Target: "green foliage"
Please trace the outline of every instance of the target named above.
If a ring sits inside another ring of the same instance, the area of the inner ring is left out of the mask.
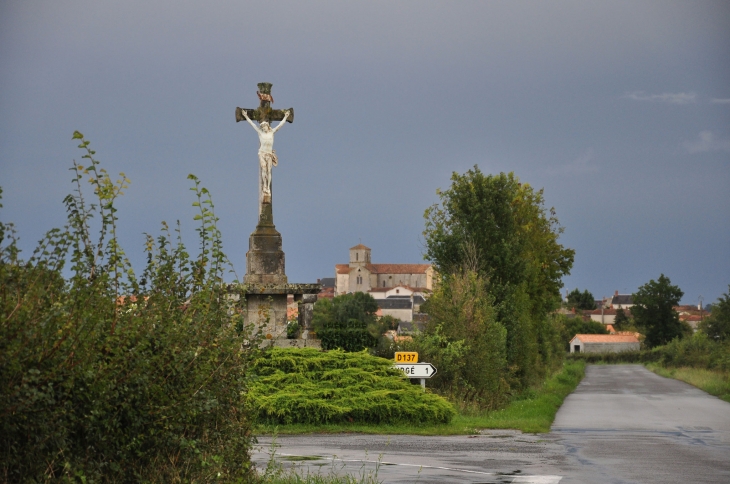
[[[341,348],[347,351],[358,351],[376,346],[383,329],[376,317],[378,307],[376,302],[369,294],[358,292],[339,296],[331,300],[324,298],[315,303],[313,314],[313,328],[321,341],[323,349],[330,349]]]
[[[567,307],[574,308],[582,310],[592,310],[596,309],[594,296],[587,289],[581,292],[576,288],[568,294],[567,299]]]
[[[148,263],[141,278],[137,278],[117,241],[117,210],[114,202],[129,182],[123,174],[113,183],[80,133],[73,133],[88,163],[73,166],[75,193],[65,198],[69,225],[48,232],[28,261],[20,260],[10,225],[3,225],[0,253],[0,426],[0,475],[8,482],[60,479],[84,482],[203,481],[218,476],[230,481],[249,475],[251,436],[245,398],[249,352],[241,344],[245,336],[238,314],[230,310],[221,280],[226,263],[210,197],[193,176],[200,222],[200,255],[191,259],[181,241],[174,242],[166,228],[156,241],[147,235]],[[82,179],[89,179],[96,201],[90,204],[83,194]],[[99,222],[98,238],[89,230],[93,218]],[[63,278],[65,263],[70,262],[70,278]]]
[[[561,338],[562,344],[566,351],[570,351],[570,340],[577,334],[609,334],[609,332],[606,328],[605,325],[593,320],[585,321],[579,316],[568,318],[563,315],[555,315],[562,321]]]
[[[419,352],[419,358],[435,365],[439,372],[429,382],[436,391],[461,405],[475,406],[479,408],[495,408],[505,402],[509,386],[509,375],[506,356],[506,329],[496,321],[491,297],[487,292],[484,282],[473,271],[449,277],[448,282],[440,285],[429,299],[430,320],[425,332],[415,336],[412,348]]]
[[[294,339],[298,336],[300,328],[298,322],[294,321],[287,323],[286,333],[288,339]]]
[[[730,285],[729,291],[721,296],[716,303],[712,305],[712,309],[711,314],[700,323],[699,328],[702,332],[706,334],[711,338],[718,341],[726,341],[730,340]]]
[[[527,184],[522,184],[514,174],[484,175],[476,166],[463,175],[453,173],[451,188],[439,192],[440,202],[425,211],[426,226],[424,232],[427,259],[431,260],[447,285],[450,276],[466,270],[475,272],[483,280],[496,312],[495,318],[506,330],[506,356],[516,388],[526,388],[547,375],[560,361],[562,353],[558,330],[549,314],[560,305],[561,277],[569,273],[575,253],[557,242],[562,231],[553,209],[545,209],[542,190],[535,191]]]
[[[420,386],[412,385],[393,365],[391,361],[369,355],[366,351],[356,353],[339,350],[324,352],[309,348],[297,349],[273,348],[256,360],[252,368],[257,377],[250,387],[251,405],[261,422],[290,424],[295,423],[323,424],[328,423],[391,423],[404,422],[428,424],[449,422],[455,414],[453,407],[445,400],[439,396],[423,392]]]
[[[634,305],[631,310],[637,325],[645,331],[646,337],[645,344],[650,348],[666,344],[675,338],[679,338],[685,335],[687,331],[679,319],[679,314],[672,308],[677,305],[684,294],[678,286],[672,286],[669,278],[661,274],[657,281],[652,280],[641,286],[633,296]]]
[[[626,331],[634,326],[632,319],[627,315],[625,310],[621,308],[616,310],[616,314],[614,320],[614,328],[618,331]]]
[[[507,407],[487,414],[486,418],[475,418],[472,425],[483,428],[518,429],[523,432],[538,433],[545,433],[549,432],[557,412],[562,405],[565,398],[573,392],[584,376],[585,364],[581,361],[565,361],[560,371],[550,376],[543,384],[537,386],[529,392],[525,392],[512,400]]]
[[[664,377],[673,378],[686,382],[710,394],[718,397],[730,403],[730,371],[722,371],[683,367],[679,368],[665,368],[655,364],[646,364],[647,368],[656,373]]]
[[[639,351],[631,351],[616,353],[591,353],[570,354],[571,359],[580,360],[590,363],[653,363],[672,368],[687,367],[723,371],[730,371],[730,342],[715,342],[700,331],[691,337],[676,339],[665,345]]]

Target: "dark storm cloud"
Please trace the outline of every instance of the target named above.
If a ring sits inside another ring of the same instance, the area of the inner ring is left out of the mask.
[[[451,171],[463,172],[477,163],[486,172],[513,171],[524,181],[542,188],[566,229],[562,242],[578,251],[567,287],[589,288],[597,296],[632,290],[663,272],[686,291],[685,300],[715,299],[730,283],[729,161],[730,119],[730,9],[725,2],[232,2],[23,2],[0,4],[0,177],[4,192],[2,219],[16,221],[27,251],[49,227],[63,224],[62,197],[71,190],[66,169],[77,154],[69,134],[77,128],[90,138],[110,172],[124,171],[133,181],[120,206],[125,248],[141,264],[142,232],[156,233],[159,221],[181,219],[188,242],[194,246],[187,173],[196,173],[213,194],[227,250],[240,275],[244,270],[248,236],[256,220],[256,137],[250,127],[232,120],[235,106],[254,107],[256,82],[272,81],[276,108],[295,106],[296,122],[277,133],[276,148],[282,162],[274,171],[275,222],[283,235],[290,281],[308,281],[332,275],[334,263],[346,261],[348,248],[362,239],[379,262],[419,262],[423,210],[437,200],[435,189],[447,187]]]

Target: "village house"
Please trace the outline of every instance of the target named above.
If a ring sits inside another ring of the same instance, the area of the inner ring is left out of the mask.
[[[630,334],[611,334],[607,335],[591,334],[577,334],[570,340],[570,353],[611,353],[627,351],[638,351],[640,348],[640,342],[636,335]]]
[[[614,295],[612,299],[611,298],[610,308],[615,310],[616,309],[628,309],[634,305],[631,293],[627,295],[625,294],[619,294],[617,289]]]

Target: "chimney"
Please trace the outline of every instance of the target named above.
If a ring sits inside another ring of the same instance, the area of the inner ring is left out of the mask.
[[[618,296],[619,294],[618,290],[615,291],[615,296]]]

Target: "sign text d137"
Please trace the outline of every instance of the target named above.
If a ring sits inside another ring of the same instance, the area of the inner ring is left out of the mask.
[[[400,364],[405,363],[418,363],[418,352],[395,352],[394,358],[396,363]]]

